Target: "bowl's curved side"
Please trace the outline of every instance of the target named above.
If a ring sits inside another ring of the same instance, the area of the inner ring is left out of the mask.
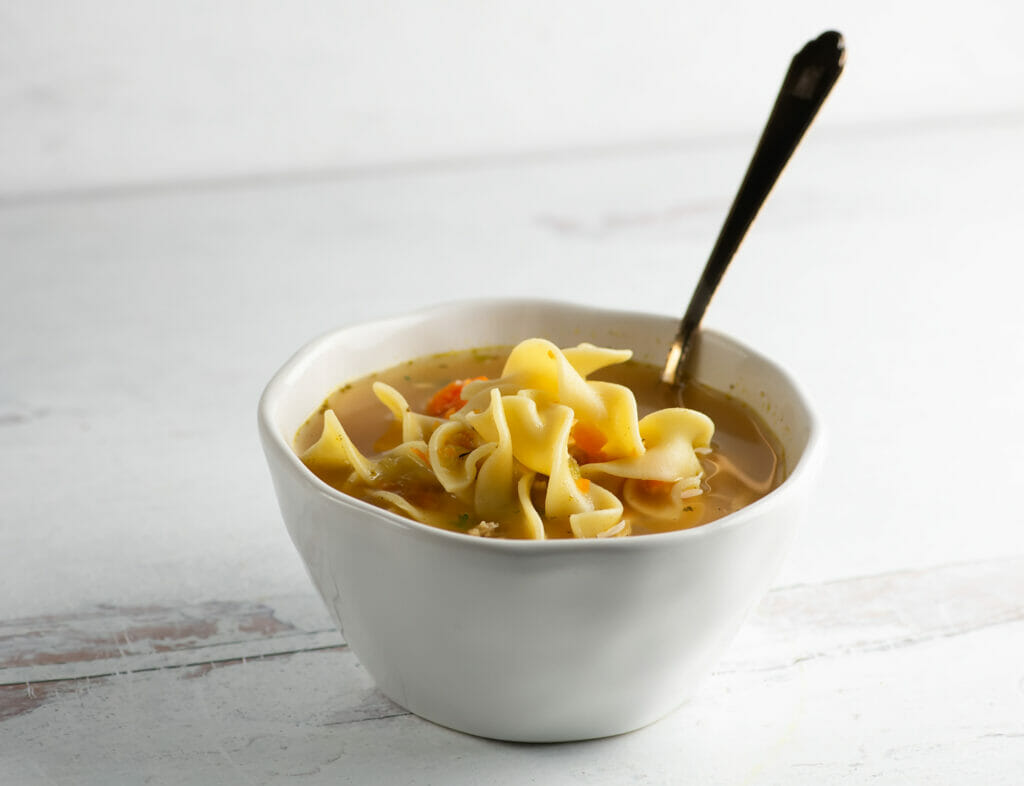
[[[797,498],[739,526],[719,530],[710,537],[662,544],[662,548],[511,551],[475,548],[427,537],[415,530],[395,528],[340,508],[334,498],[285,491],[283,507],[291,535],[317,587],[342,629],[347,642],[384,694],[412,712],[448,727],[486,737],[520,741],[547,742],[593,738],[630,731],[659,719],[687,699],[766,590],[793,536],[799,502]]]
[[[346,379],[368,371],[367,343],[374,343],[385,360],[373,368],[447,347],[446,336],[459,335],[473,322],[484,323],[479,344],[511,343],[528,334],[542,334],[563,345],[585,341],[619,346],[626,340],[645,359],[655,358],[672,336],[673,319],[544,302],[501,301],[451,306],[384,323],[381,329],[341,330],[304,348],[269,385],[260,404],[259,428],[284,519],[312,579],[357,656],[385,694],[413,712],[444,725],[478,735],[520,741],[552,741],[598,737],[632,730],[662,717],[685,700],[769,586],[791,542],[810,488],[818,452],[818,426],[806,400],[782,369],[726,337],[708,333],[702,361],[708,374],[739,379],[755,393],[770,392],[790,431],[783,439],[794,460],[789,479],[768,497],[723,520],[694,530],[610,541],[512,542],[471,538],[422,526],[339,494],[310,475],[290,448],[290,437],[328,391]],[[354,336],[361,339],[360,352],[353,352]],[[316,400],[307,408],[314,383]]]

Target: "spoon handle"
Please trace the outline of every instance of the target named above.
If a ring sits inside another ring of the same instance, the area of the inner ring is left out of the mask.
[[[844,38],[837,32],[829,30],[808,43],[794,56],[746,173],[694,292],[671,349],[662,376],[664,382],[680,385],[684,376],[685,358],[694,335],[713,295],[741,242],[785,166],[841,73],[845,58]]]

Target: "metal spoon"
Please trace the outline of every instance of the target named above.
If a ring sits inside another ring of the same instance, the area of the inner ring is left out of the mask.
[[[838,32],[828,31],[808,43],[794,56],[752,159],[688,306],[668,355],[661,379],[681,389],[686,374],[690,352],[702,318],[723,275],[745,235],[786,164],[840,75],[845,61],[844,39]]]

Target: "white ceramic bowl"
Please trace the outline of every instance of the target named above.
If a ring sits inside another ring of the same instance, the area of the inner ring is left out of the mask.
[[[699,528],[662,534],[603,540],[517,541],[479,538],[427,527],[339,493],[310,474],[290,447],[297,429],[331,392],[345,382],[412,358],[447,350],[511,343],[541,335],[564,347],[584,341],[634,350],[636,358],[661,365],[677,323],[675,317],[613,311],[542,300],[498,300],[444,305],[404,316],[340,329],[307,344],[270,380],[259,405],[259,428],[284,521],[316,587],[356,656],[386,696],[414,713],[445,726],[480,736],[517,741],[562,741],[600,737],[633,730],[657,720],[685,701],[766,591],[788,548],[813,483],[820,443],[819,426],[805,398],[787,374],[770,361],[721,334],[705,331],[696,369],[700,380],[740,397],[761,414],[782,442],[789,472],[781,486],[761,500],[725,518]]]

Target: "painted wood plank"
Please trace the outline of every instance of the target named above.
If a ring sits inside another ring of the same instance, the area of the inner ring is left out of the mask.
[[[49,615],[0,622],[0,683],[52,681],[224,661],[303,650],[340,646],[344,642],[313,595],[278,599],[275,605],[294,617],[296,602],[306,606],[298,623],[280,618],[273,608],[265,603],[212,602],[174,607],[151,606],[107,606],[90,609],[79,614]]]
[[[717,297],[712,321],[784,362],[820,401],[833,445],[812,512],[782,580],[805,583],[771,593],[692,704],[648,730],[612,741],[545,748],[507,746],[452,734],[405,714],[377,693],[351,652],[337,643],[281,527],[253,433],[250,410],[263,379],[301,340],[332,325],[448,297],[565,292],[594,303],[671,312],[701,262],[749,149],[726,145],[335,181],[299,181],[268,189],[237,189],[0,206],[0,327],[9,340],[0,343],[0,554],[0,615],[5,621],[0,678],[0,783],[263,783],[288,775],[308,782],[596,782],[1020,784],[1024,753],[1020,557],[1023,540],[1019,513],[991,488],[949,488],[949,411],[982,413],[962,452],[998,476],[1019,476],[1024,338],[1018,268],[1007,263],[1021,210],[1020,117],[1003,122],[817,136],[794,163],[736,264],[744,268]],[[162,439],[141,461],[134,450],[142,422]],[[429,260],[459,260],[460,274],[440,282]],[[81,459],[71,472],[54,464],[55,447]],[[798,310],[800,323],[775,318],[780,305]],[[623,262],[645,271],[623,287]],[[135,611],[96,605],[134,597]],[[950,384],[950,356],[969,384]],[[970,561],[937,569],[902,570],[955,559]],[[359,281],[344,279],[353,264],[366,269]],[[484,260],[486,281],[468,275]]]
[[[255,603],[210,602],[179,607],[142,606],[104,606],[73,614],[47,615],[0,621],[0,669],[94,660],[118,656],[126,657],[143,652],[157,652],[199,647],[208,642],[273,636],[294,629],[293,625],[278,620],[269,606]]]
[[[191,602],[304,592],[308,580],[281,525],[251,413],[262,385],[298,345],[333,326],[455,298],[545,294],[608,306],[678,314],[702,265],[751,150],[746,145],[721,143],[693,149],[663,149],[337,179],[323,178],[256,188],[229,188],[0,206],[0,539],[0,554],[11,555],[0,572],[0,619],[77,610],[82,604]],[[949,494],[950,437],[941,426],[952,412],[984,412],[987,424],[970,435],[971,450],[1006,479],[1024,475],[1024,427],[1018,413],[1024,396],[1024,321],[1018,318],[1021,267],[1005,262],[1019,243],[1024,121],[909,126],[890,132],[811,133],[759,218],[707,320],[781,362],[807,388],[829,429],[829,451],[809,516],[780,581],[791,584],[1024,552],[1024,526],[999,493]],[[132,453],[142,423],[159,437],[159,450]],[[52,462],[56,445],[77,460],[72,471]],[[957,358],[964,384],[949,384],[949,358]],[[873,488],[870,505],[854,491]]]
[[[991,615],[993,600],[983,600],[985,627],[938,625],[909,616],[924,613],[926,599],[942,605],[949,597],[940,582],[888,576],[873,584],[864,578],[809,604],[816,587],[791,588],[793,604],[776,597],[795,627],[822,627],[814,610],[832,601],[857,602],[899,586],[912,591],[910,604],[891,596],[892,615],[850,610],[854,628],[865,634],[825,657],[806,658],[807,649],[797,637],[785,663],[772,656],[767,672],[753,661],[740,642],[690,703],[647,729],[607,740],[548,746],[510,745],[454,733],[407,714],[382,697],[347,649],[305,652],[198,667],[181,667],[46,684],[41,702],[3,723],[0,739],[0,781],[23,784],[220,783],[419,783],[734,783],[841,784],[926,782],[937,784],[1017,784],[1024,773],[1024,674],[1019,656],[1024,646],[1024,622],[1009,615]],[[988,566],[976,576],[992,583],[993,596],[1017,586],[1006,572]],[[27,692],[41,686],[7,686]],[[920,636],[942,628],[946,635]]]
[[[71,689],[73,683],[155,670],[178,671],[190,678],[212,669],[303,652],[343,649],[343,639],[334,629],[301,628],[277,616],[270,604],[218,602],[174,608],[148,607],[102,608],[76,616],[32,618],[0,624],[0,721],[28,712]],[[810,660],[842,657],[853,653],[878,652],[1007,624],[1024,622],[1024,557],[857,578],[817,585],[778,588],[767,595],[715,673],[772,671]],[[314,607],[297,615],[316,622],[323,619],[317,597],[281,599],[281,607],[294,610],[297,602]]]
[[[954,564],[928,570],[901,571],[816,584],[779,588],[769,593],[741,633],[721,669],[766,670],[814,659],[837,657],[854,652],[884,651],[896,647],[965,634],[990,627],[1024,621],[1024,556],[979,563]]]

